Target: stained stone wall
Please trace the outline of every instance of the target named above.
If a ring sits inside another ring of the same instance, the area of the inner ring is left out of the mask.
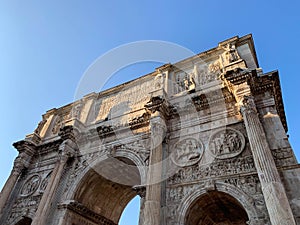
[[[251,34],[243,37],[234,37],[219,43],[217,47],[184,60],[173,65],[167,64],[155,69],[152,73],[127,83],[99,93],[92,93],[75,102],[65,106],[47,111],[43,116],[35,131],[14,145],[19,152],[13,170],[0,195],[0,224],[84,224],[88,225],[101,224],[113,225],[118,223],[123,210],[131,199],[139,194],[141,201],[139,224],[191,225],[208,224],[289,224],[300,224],[300,168],[286,135],[287,129],[278,72],[265,73],[259,67]]]

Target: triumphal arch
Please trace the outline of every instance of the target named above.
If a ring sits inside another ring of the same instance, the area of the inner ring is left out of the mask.
[[[68,105],[47,111],[43,116],[35,131],[13,145],[20,153],[15,160],[13,169],[1,193],[0,204],[0,224],[19,225],[94,225],[98,224],[113,225],[118,224],[122,212],[130,200],[139,195],[141,200],[139,225],[209,225],[216,224],[287,225],[300,224],[300,169],[288,140],[286,121],[278,72],[274,71],[265,73],[259,67],[251,34],[243,37],[234,37],[219,43],[217,47],[174,64],[166,64],[156,69],[151,73],[134,80],[99,93],[92,93]]]

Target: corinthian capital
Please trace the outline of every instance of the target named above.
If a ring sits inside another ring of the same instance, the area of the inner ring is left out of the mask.
[[[241,103],[240,109],[242,114],[247,113],[257,113],[256,105],[255,104],[254,97],[250,95],[246,96],[243,96],[242,105]]]
[[[67,139],[66,141],[65,139],[59,147],[59,160],[62,161],[66,161],[68,158],[76,156],[76,155],[78,151],[78,147],[76,143],[72,140],[71,139]]]
[[[162,135],[162,136],[166,133],[167,129],[166,124],[163,118],[163,117],[158,116],[150,119],[150,124],[151,132],[157,135]]]

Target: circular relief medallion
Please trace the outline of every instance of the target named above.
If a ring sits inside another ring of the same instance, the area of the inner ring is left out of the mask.
[[[178,141],[174,146],[173,151],[171,155],[171,159],[176,165],[181,167],[190,166],[197,163],[201,158],[203,154],[203,146],[201,142],[194,138],[186,138],[186,139]]]
[[[230,128],[225,128],[227,129],[220,130],[211,135],[211,136],[209,140],[209,150],[216,158],[223,159],[231,158],[236,156],[240,154],[243,150],[245,146],[245,139],[242,133],[234,129]]]
[[[40,181],[40,176],[38,175],[34,175],[32,176],[28,179],[27,180],[24,184],[21,190],[21,196],[28,196],[34,193],[37,189],[39,185]]]

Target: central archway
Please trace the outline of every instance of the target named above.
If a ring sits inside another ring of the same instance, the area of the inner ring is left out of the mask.
[[[222,192],[216,191],[211,191],[204,194],[194,201],[191,205],[188,211],[185,221],[185,225],[246,225],[249,219],[247,213],[243,207],[238,201],[228,194]]]
[[[89,169],[82,178],[76,189],[73,200],[76,205],[69,212],[70,215],[68,224],[81,224],[79,220],[88,222],[89,221],[96,222],[99,224],[107,224],[111,225],[118,224],[123,211],[127,205],[137,194],[133,187],[141,184],[141,179],[139,171],[137,167],[130,159],[122,157],[109,157]],[[88,213],[81,213],[82,210]],[[95,218],[103,223],[94,220]],[[93,216],[85,216],[89,214]],[[80,208],[80,210],[76,209]]]

